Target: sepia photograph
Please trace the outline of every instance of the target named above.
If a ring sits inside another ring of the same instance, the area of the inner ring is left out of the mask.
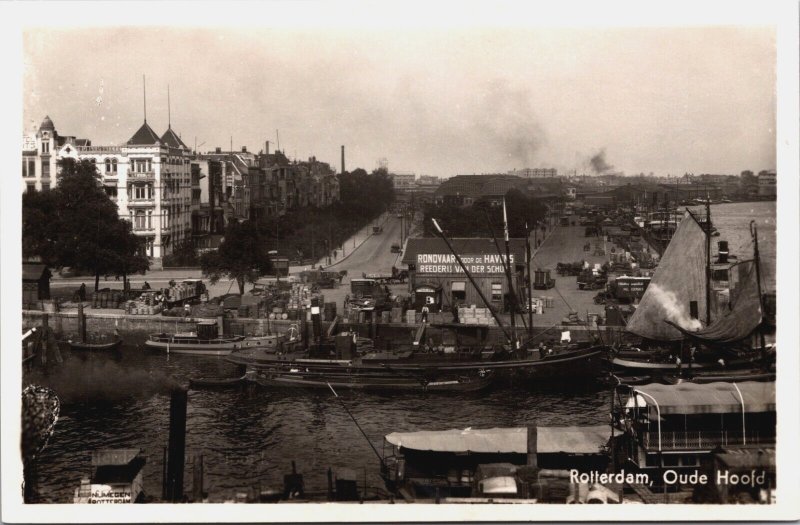
[[[21,174],[3,184],[3,389],[3,521],[486,521],[800,518],[797,496],[797,116],[797,4],[714,3],[655,5],[648,11],[623,2],[552,7],[544,3],[409,4],[341,2],[125,3],[132,19],[111,14],[114,4],[70,2],[8,9],[14,90],[7,95],[7,150],[21,158]]]

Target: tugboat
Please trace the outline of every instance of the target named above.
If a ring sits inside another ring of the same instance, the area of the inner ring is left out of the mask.
[[[247,336],[235,335],[226,336],[218,335],[218,324],[214,321],[198,321],[196,332],[192,332],[169,334],[163,333],[151,334],[144,345],[149,348],[179,354],[222,356],[226,356],[235,350],[260,348],[269,349],[276,349],[285,343],[292,342],[286,336],[278,335]]]

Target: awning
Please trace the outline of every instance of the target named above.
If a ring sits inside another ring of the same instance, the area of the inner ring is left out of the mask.
[[[651,413],[652,417],[657,417],[657,412],[661,415],[678,414],[684,415],[701,414],[748,413],[771,412],[776,411],[774,382],[748,382],[738,383],[717,382],[705,384],[686,383],[675,385],[652,384],[634,387],[633,391],[638,393],[637,401],[644,400],[648,406],[658,406],[658,410]]]
[[[475,453],[526,454],[528,450],[528,430],[525,426],[516,428],[466,429],[454,429],[442,431],[425,431],[389,434],[384,438],[393,445],[411,450],[458,453]],[[558,453],[591,454],[599,453],[610,437],[610,431],[608,425],[579,427],[537,427],[537,453]]]

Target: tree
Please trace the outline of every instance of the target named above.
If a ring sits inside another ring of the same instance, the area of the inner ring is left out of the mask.
[[[211,284],[216,284],[223,276],[236,280],[240,294],[244,294],[244,288],[245,282],[254,283],[258,278],[271,272],[272,266],[268,251],[267,237],[260,228],[252,221],[247,221],[240,223],[233,221],[228,224],[223,239],[217,251],[204,253],[200,259],[201,268],[204,276],[210,279]]]
[[[26,255],[39,255],[47,264],[55,266],[69,266],[92,273],[95,277],[95,290],[99,289],[99,275],[130,269],[137,271],[149,268],[148,260],[135,257],[139,241],[131,230],[130,224],[119,218],[116,204],[103,191],[95,164],[88,160],[77,161],[69,158],[61,160],[58,185],[54,190],[23,197],[23,248]]]

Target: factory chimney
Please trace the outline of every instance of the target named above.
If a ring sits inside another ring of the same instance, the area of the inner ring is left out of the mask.
[[[341,173],[344,174],[345,172],[345,147],[343,144],[341,147]]]

